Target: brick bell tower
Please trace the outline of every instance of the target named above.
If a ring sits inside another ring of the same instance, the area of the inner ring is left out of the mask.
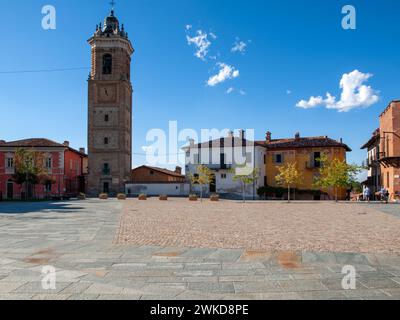
[[[109,16],[105,18],[104,25],[98,25],[94,34],[88,41],[91,47],[91,73],[88,80],[88,152],[89,158],[88,195],[97,197],[100,193],[105,192],[112,196],[125,191],[125,183],[130,180],[132,164],[132,85],[130,79],[131,58],[134,49],[124,29],[124,25],[120,26],[112,8]]]

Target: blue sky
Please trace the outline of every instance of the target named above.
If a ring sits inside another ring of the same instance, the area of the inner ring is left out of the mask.
[[[335,139],[342,138],[354,150],[349,156],[349,162],[360,162],[367,156],[359,149],[378,125],[378,116],[391,100],[400,98],[399,74],[400,28],[398,21],[400,2],[393,0],[350,1],[357,11],[357,30],[343,30],[341,9],[348,1],[185,0],[148,0],[138,1],[118,0],[115,14],[123,22],[136,51],[132,59],[134,130],[134,153],[143,153],[142,146],[146,145],[146,133],[153,128],[167,129],[169,120],[177,120],[179,128],[255,129],[257,139],[264,139],[266,131],[270,130],[274,137],[292,137],[298,131],[304,136],[327,135]],[[46,0],[3,1],[0,17],[3,24],[0,72],[8,71],[87,67],[89,69],[47,73],[0,73],[0,110],[1,114],[0,139],[11,140],[33,137],[44,137],[59,141],[69,140],[74,147],[86,146],[87,122],[87,80],[90,64],[90,50],[87,40],[110,10],[109,1]],[[300,100],[308,101],[311,96],[320,96],[324,99],[327,92],[336,97],[336,104],[341,98],[340,79],[356,69],[369,78],[361,85],[370,86],[370,94],[380,98],[370,106],[355,107],[346,113],[320,106],[308,109],[295,107]],[[195,56],[196,46],[188,44],[188,38],[194,38],[198,29],[207,35],[210,42],[209,51],[203,60]],[[48,31],[41,29],[42,5],[53,4],[57,11],[57,29]],[[207,85],[207,80],[219,72],[218,62],[240,72],[224,82],[213,86]],[[246,45],[245,52],[232,52],[233,46],[242,40]],[[146,162],[144,156],[134,155],[134,167]],[[234,88],[234,92],[227,93],[228,88]]]

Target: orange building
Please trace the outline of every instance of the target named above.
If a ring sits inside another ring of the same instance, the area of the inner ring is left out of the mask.
[[[312,137],[301,137],[298,132],[293,138],[279,139],[273,139],[271,133],[267,132],[265,141],[257,141],[257,143],[265,146],[267,152],[265,162],[266,170],[266,178],[264,183],[266,186],[279,187],[278,183],[276,182],[275,178],[279,173],[278,167],[290,163],[297,163],[297,169],[302,175],[302,182],[293,187],[299,190],[309,190],[307,191],[318,190],[323,192],[328,196],[314,196],[312,193],[308,194],[297,195],[296,199],[313,200],[326,200],[335,198],[335,193],[333,189],[322,189],[314,186],[314,182],[315,178],[319,173],[320,164],[319,160],[324,153],[330,159],[346,160],[346,153],[352,151],[349,147],[341,141],[337,141],[326,136]],[[338,198],[343,201],[346,196],[346,189],[341,189],[338,193]]]
[[[391,102],[385,110],[380,116],[380,151],[381,177],[381,184],[389,191],[391,200],[400,200],[400,100],[396,100]]]

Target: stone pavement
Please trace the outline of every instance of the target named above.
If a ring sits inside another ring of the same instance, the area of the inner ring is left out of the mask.
[[[168,299],[323,299],[400,299],[400,257],[396,255],[322,252],[301,252],[287,251],[271,252],[259,250],[167,247],[154,246],[114,245],[123,204],[115,200],[102,201],[87,200],[85,201],[49,203],[0,203],[0,299]],[[344,265],[353,265],[357,271],[356,290],[342,290],[341,283],[344,276],[341,272]],[[56,290],[43,290],[41,283],[43,278],[42,267],[50,264],[56,268]]]

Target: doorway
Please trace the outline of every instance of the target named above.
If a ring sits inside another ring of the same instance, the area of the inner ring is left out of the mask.
[[[10,180],[7,183],[7,199],[11,200],[12,198],[13,200],[14,194],[14,182]]]
[[[214,173],[212,176],[211,182],[209,187],[210,191],[210,193],[216,193],[216,177]]]
[[[104,193],[108,194],[109,192],[109,182],[103,182],[103,193]]]

